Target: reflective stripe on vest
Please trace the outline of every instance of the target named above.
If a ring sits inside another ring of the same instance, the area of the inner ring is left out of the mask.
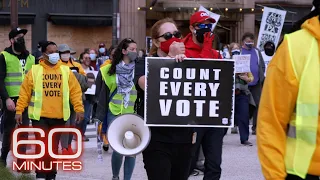
[[[40,65],[34,65],[32,68],[32,76],[34,84],[31,100],[29,104],[28,110],[29,118],[35,120],[40,120],[42,107],[43,99],[43,67]],[[69,119],[70,115],[69,93],[69,82],[68,84],[70,70],[68,66],[62,65],[61,64],[60,68],[62,76],[62,88],[63,94],[62,92],[63,98],[63,118],[66,122]]]
[[[22,83],[26,73],[35,63],[35,59],[34,56],[30,55],[27,57],[25,67],[25,71],[23,71],[22,66],[19,59],[16,56],[9,53],[5,51],[4,51],[0,53],[4,56],[6,64],[6,76],[4,80],[6,89],[10,97],[15,97],[19,96],[20,87]]]
[[[134,108],[135,102],[137,98],[137,92],[135,88],[135,86],[133,86],[131,91],[130,92],[130,96],[128,106],[127,108],[124,107],[123,102],[123,96],[120,94],[116,93],[113,97],[111,101],[109,102],[109,106],[110,112],[114,115],[124,114],[129,113],[134,113]],[[116,91],[117,86],[116,81],[116,75],[109,75],[108,72],[111,66],[111,64],[108,64],[100,69],[102,78],[108,87],[110,91],[110,96],[115,89]]]
[[[319,111],[320,73],[319,52],[317,40],[306,30],[303,29],[292,34],[286,35],[291,62],[295,73],[295,75],[299,82],[299,90],[297,98],[295,113],[293,113],[288,129],[287,136],[285,162],[287,173],[296,175],[304,179],[308,173],[309,168],[316,146],[316,142],[318,125]]]

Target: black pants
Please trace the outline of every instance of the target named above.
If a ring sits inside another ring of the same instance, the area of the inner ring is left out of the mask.
[[[148,147],[143,153],[143,159],[148,178],[148,180],[187,180],[189,175],[189,171],[191,163],[193,144],[165,143],[161,142],[151,141]]]
[[[205,159],[205,166],[204,179],[202,180],[219,180],[221,176],[222,151],[223,138],[225,134],[225,128],[194,128],[197,133],[197,141],[193,149],[193,152],[194,156],[192,160],[192,165],[191,170],[195,169],[196,168],[197,156],[200,145],[202,145],[202,147]]]
[[[319,180],[320,179],[318,176],[306,175],[308,176],[304,179],[303,179],[298,176],[293,175],[289,174],[288,175],[286,178],[286,180]]]
[[[32,126],[37,128],[41,128],[45,131],[46,135],[45,137],[40,137],[40,133],[35,133],[35,136],[37,140],[42,140],[40,141],[46,142],[46,152],[43,158],[39,159],[36,159],[35,162],[37,165],[40,161],[44,161],[45,167],[50,167],[50,164],[54,159],[49,156],[47,147],[48,143],[47,142],[49,130],[50,130],[56,127],[62,127],[65,125],[65,121],[62,119],[55,119],[45,118],[41,117],[39,121],[35,120],[32,120]],[[48,171],[37,171],[36,169],[36,178],[54,179],[55,178],[57,173],[56,168],[57,167],[54,167],[55,164],[52,165],[52,170]],[[58,147],[61,134],[62,133],[55,133],[53,139],[53,152],[58,155]],[[39,153],[40,151],[40,147],[36,145],[36,152]]]
[[[1,128],[3,135],[2,145],[1,154],[1,161],[6,165],[7,156],[10,151],[11,147],[12,135],[13,132],[16,127],[16,122],[15,118],[16,112],[14,111],[9,111],[6,107],[5,101],[4,100],[3,109],[3,116],[1,120]],[[23,112],[22,117],[22,126],[24,127],[28,127],[30,121],[29,121],[27,109]],[[27,139],[28,139],[28,133],[19,133],[18,140]],[[25,154],[26,150],[26,145],[21,145],[18,150],[20,154]],[[23,162],[23,160],[18,158],[17,163],[18,164],[19,164]],[[16,105],[17,98],[12,98],[12,99]]]
[[[254,86],[249,86],[249,89],[252,95],[256,105],[256,108],[250,108],[250,118],[252,115],[253,121],[252,131],[256,131],[257,122],[257,118],[259,105],[261,93],[261,87],[260,85],[256,85]]]

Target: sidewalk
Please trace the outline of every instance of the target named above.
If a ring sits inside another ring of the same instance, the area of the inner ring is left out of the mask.
[[[257,155],[256,141],[255,136],[251,136],[250,141],[255,145],[251,147],[247,147],[240,145],[239,135],[228,134],[224,140],[223,154],[222,175],[221,180],[263,180],[259,162]],[[84,164],[82,172],[65,172],[59,171],[58,173],[57,180],[111,180],[112,175],[111,164],[111,150],[108,152],[104,152],[103,158],[104,158],[102,163],[97,160],[96,143],[95,138],[90,138],[90,142],[85,142],[85,151],[82,156],[83,164]],[[132,180],[147,180],[146,172],[145,172],[141,154],[137,158],[136,165],[133,176],[132,175]],[[189,180],[200,180],[204,177],[200,176],[190,177]],[[121,171],[121,179],[123,176],[123,168]],[[10,159],[8,162],[11,163]]]

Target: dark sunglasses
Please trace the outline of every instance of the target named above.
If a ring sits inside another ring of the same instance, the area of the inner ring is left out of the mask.
[[[197,24],[196,26],[201,29],[203,29],[207,28],[211,29],[213,25],[211,24]]]
[[[172,38],[173,36],[177,38],[181,38],[182,36],[181,32],[177,31],[176,31],[173,33],[168,32],[156,38],[158,38],[162,37],[166,40],[168,40]]]

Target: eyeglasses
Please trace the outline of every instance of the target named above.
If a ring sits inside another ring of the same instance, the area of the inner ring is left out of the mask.
[[[197,27],[201,29],[202,29],[206,28],[211,29],[213,25],[211,23],[209,24],[200,24],[194,25]]]
[[[166,40],[168,40],[172,38],[173,36],[177,38],[181,38],[182,34],[180,33],[182,32],[176,31],[172,33],[169,32],[165,33],[162,35],[156,38],[158,38],[162,37]]]

